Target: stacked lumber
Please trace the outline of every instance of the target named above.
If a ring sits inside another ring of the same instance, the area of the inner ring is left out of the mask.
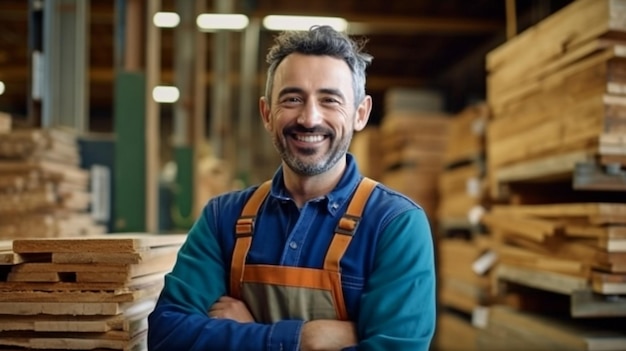
[[[10,132],[12,123],[11,117],[8,113],[0,112],[0,133],[6,133]]]
[[[163,276],[173,267],[178,249],[185,239],[185,235],[151,235],[137,234],[114,234],[77,238],[18,239],[0,244],[0,267],[4,273],[0,282],[0,349],[11,348],[15,350],[146,350],[147,316],[152,311],[163,282]]]
[[[493,247],[498,257],[498,265],[494,268],[493,277],[499,283],[494,285],[494,299],[525,311],[539,311],[543,313],[555,308],[574,319],[597,318],[622,318],[626,316],[626,263],[626,203],[599,203],[563,203],[559,204],[495,205],[481,217],[481,222],[488,227],[494,243]]]
[[[588,289],[602,295],[626,294],[626,203],[571,203],[567,204],[521,205],[495,205],[482,219],[498,242],[497,249],[500,263],[510,267],[516,267],[531,271],[546,272],[577,278],[577,283],[563,292]],[[553,289],[563,289],[566,285],[561,285]],[[626,309],[620,312],[626,317]]]
[[[414,98],[418,101],[428,101],[421,110],[418,104],[408,106],[402,105],[396,108],[392,105],[387,105],[385,114],[379,127],[380,153],[381,182],[390,187],[403,193],[421,205],[429,216],[435,217],[438,196],[437,191],[439,177],[443,168],[443,154],[446,149],[449,120],[448,115],[431,107],[436,103],[430,101],[431,94],[426,94],[427,99],[423,96],[421,91],[414,91]],[[393,96],[397,93],[393,91],[388,95]],[[394,101],[388,97],[387,101]]]
[[[91,199],[89,191],[89,172],[80,168],[80,159],[76,134],[69,131],[58,129],[19,129],[0,135],[0,238],[45,237],[73,236],[103,233],[104,227],[96,224],[88,212]]]
[[[444,168],[439,180],[439,195],[440,199],[437,212],[438,221],[443,227],[453,226],[469,222],[468,215],[470,210],[478,206],[485,207],[487,195],[485,191],[485,129],[488,123],[489,111],[486,103],[479,103],[467,107],[452,117],[449,125],[448,140],[444,155]]]
[[[350,151],[357,161],[359,170],[363,175],[376,180],[380,180],[382,172],[380,165],[380,160],[381,156],[379,146],[379,128],[376,126],[367,126],[366,128],[354,134],[350,147]]]
[[[445,311],[438,314],[437,321],[437,326],[436,333],[433,339],[432,350],[445,351],[459,351],[457,350],[469,351],[480,350],[477,348],[478,338],[478,329],[471,324],[465,316],[452,312]]]
[[[477,307],[489,305],[491,298],[491,279],[489,273],[490,269],[494,262],[493,258],[489,257],[492,244],[487,236],[476,236],[469,240],[457,238],[446,238],[439,241],[439,295],[440,303],[449,308],[471,315]]]
[[[439,304],[437,334],[434,342],[437,350],[475,350],[478,327],[473,322],[476,315],[480,315],[483,309],[492,303],[491,284],[491,268],[495,262],[489,237],[480,235],[476,235],[470,239],[460,238],[443,238],[438,241],[438,296]]]
[[[570,179],[581,189],[602,188],[608,190],[626,190],[626,179],[618,174],[607,174],[604,168],[608,166],[624,169],[626,162],[626,45],[626,13],[621,0],[577,0],[489,53],[486,58],[488,103],[492,113],[487,135],[488,163],[491,193],[494,198],[507,197],[507,183],[563,177]],[[588,165],[583,169],[596,171],[591,173],[578,174],[576,168],[580,165]]]
[[[503,306],[494,306],[490,308],[487,320],[487,327],[479,331],[477,339],[478,349],[488,351],[512,350],[516,351],[537,350],[551,351],[556,350],[606,351],[626,349],[626,333],[623,327],[623,321],[595,319],[593,323],[583,323],[556,316],[549,316],[542,314],[519,311]]]

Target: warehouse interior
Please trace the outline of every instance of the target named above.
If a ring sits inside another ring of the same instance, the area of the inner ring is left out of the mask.
[[[207,201],[225,192],[242,189],[270,178],[282,162],[260,120],[258,100],[264,93],[267,66],[264,57],[278,31],[268,27],[267,16],[294,15],[345,19],[347,35],[366,41],[365,50],[375,58],[367,71],[366,93],[372,96],[373,108],[367,128],[355,134],[350,147],[362,173],[409,197],[424,208],[431,226],[436,255],[438,311],[432,350],[626,350],[626,289],[626,1],[620,0],[356,0],[299,2],[279,0],[1,0],[0,5],[0,349],[145,350],[147,304],[130,316],[124,309],[155,299],[183,241]],[[205,29],[200,19],[205,14],[236,14],[246,20],[240,28]]]

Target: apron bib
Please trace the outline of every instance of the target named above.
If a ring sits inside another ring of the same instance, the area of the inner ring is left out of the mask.
[[[365,177],[356,190],[349,204],[346,212],[339,221],[333,238],[325,257],[323,269],[270,265],[254,265],[245,263],[247,254],[251,245],[254,228],[254,222],[259,208],[269,192],[271,185],[271,181],[264,182],[253,194],[244,207],[236,225],[236,240],[231,263],[230,286],[230,295],[246,303],[256,322],[271,323],[287,319],[308,320],[325,319],[348,320],[341,283],[340,262],[358,226],[365,205],[377,182]]]

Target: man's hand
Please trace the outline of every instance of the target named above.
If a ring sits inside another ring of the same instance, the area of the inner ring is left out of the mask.
[[[356,345],[358,341],[355,324],[351,322],[334,320],[316,320],[305,323],[301,332],[301,351],[339,351],[344,348]]]
[[[227,319],[231,319],[241,323],[250,323],[255,321],[244,302],[240,300],[227,296],[222,296],[219,300],[212,305],[208,311],[208,315],[213,318]]]

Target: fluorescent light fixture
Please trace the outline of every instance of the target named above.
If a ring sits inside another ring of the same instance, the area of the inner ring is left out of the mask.
[[[173,12],[157,12],[153,18],[153,22],[155,26],[162,28],[173,28],[177,26],[180,22],[180,17],[177,13]]]
[[[0,95],[2,95],[5,91],[5,87],[6,89],[4,82],[0,81]]]
[[[180,97],[180,93],[177,87],[173,86],[156,86],[152,92],[152,96],[154,100],[159,103],[173,103],[177,101]]]
[[[279,31],[286,30],[309,30],[312,26],[319,25],[328,25],[339,31],[346,31],[348,24],[345,19],[338,17],[303,16],[270,15],[263,18],[263,25],[266,29]]]
[[[232,30],[241,30],[247,27],[249,20],[247,16],[242,14],[202,14],[197,17],[196,22],[197,26],[203,31]]]

